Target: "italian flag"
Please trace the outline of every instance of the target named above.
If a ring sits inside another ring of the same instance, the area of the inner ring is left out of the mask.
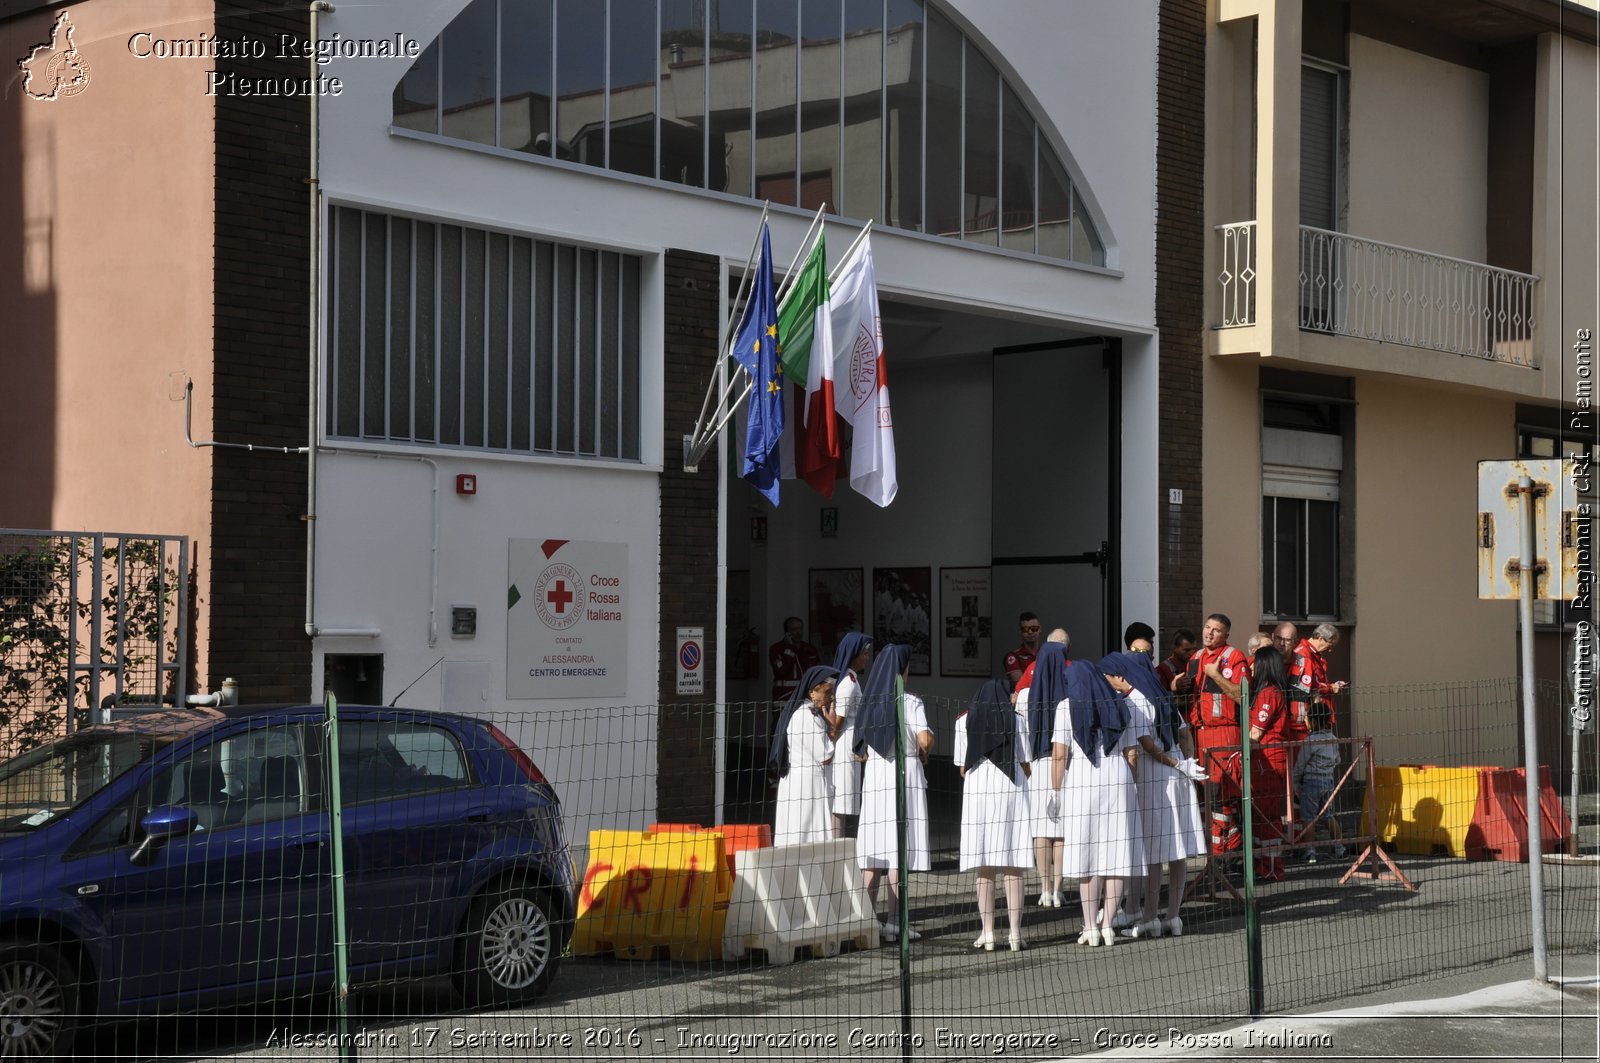
[[[792,425],[794,474],[831,499],[841,454],[834,399],[832,350],[827,328],[828,316],[829,282],[824,238],[820,233],[815,244],[778,310],[778,349],[783,373],[798,385],[794,390],[795,415]]]

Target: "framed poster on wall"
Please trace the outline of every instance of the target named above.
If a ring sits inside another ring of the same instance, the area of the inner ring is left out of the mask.
[[[931,675],[931,569],[927,567],[903,568],[875,568],[873,572],[874,606],[873,636],[875,649],[891,643],[907,644],[911,649],[910,668],[912,675]]]
[[[987,677],[991,675],[992,636],[993,632],[991,572],[989,567],[940,568],[941,677]]]
[[[863,570],[856,569],[813,569],[809,570],[810,606],[809,629],[812,641],[825,663],[830,663],[843,635],[850,631],[863,631]]]

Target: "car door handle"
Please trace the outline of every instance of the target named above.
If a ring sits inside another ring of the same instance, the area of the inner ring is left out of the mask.
[[[490,811],[485,808],[479,808],[468,812],[465,817],[468,822],[487,822],[490,817]]]
[[[316,837],[303,838],[290,843],[291,847],[299,849],[320,849],[328,843],[327,837],[318,836]]]

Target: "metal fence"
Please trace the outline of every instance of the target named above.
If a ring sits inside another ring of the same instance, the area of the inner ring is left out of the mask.
[[[1252,1012],[1272,1014],[1529,954],[1528,866],[1517,861],[1514,788],[1494,781],[1519,763],[1515,679],[1348,693],[1340,729],[1371,737],[1372,765],[1359,759],[1322,819],[1337,824],[1343,842],[1320,830],[1272,853],[1286,859],[1281,880],[1234,853],[1190,860],[1181,934],[1090,948],[1078,944],[1084,916],[1070,879],[1059,907],[1041,906],[1037,871],[1024,872],[1023,951],[1009,950],[1004,890],[996,901],[997,948],[974,947],[980,928],[975,875],[959,870],[963,782],[952,756],[952,731],[966,704],[925,700],[934,747],[916,775],[925,776],[925,809],[912,799],[906,827],[926,832],[930,870],[905,874],[905,925],[920,936],[874,945],[878,934],[853,931],[788,959],[782,949],[724,953],[725,920],[742,918],[740,884],[765,859],[770,898],[792,923],[850,919],[854,859],[832,880],[815,854],[787,863],[784,849],[736,851],[734,876],[699,862],[684,824],[660,825],[658,811],[688,769],[661,759],[659,720],[692,729],[710,746],[723,734],[724,808],[704,820],[772,827],[777,807],[765,764],[775,715],[770,704],[593,708],[580,713],[496,715],[488,722],[526,751],[559,796],[579,891],[575,925],[551,914],[569,945],[544,995],[512,1006],[463,990],[462,970],[483,920],[482,886],[454,873],[511,843],[477,788],[483,768],[457,768],[445,745],[423,734],[435,717],[390,712],[365,732],[344,720],[340,771],[332,772],[324,723],[314,718],[292,734],[256,730],[227,751],[176,753],[112,822],[83,825],[96,840],[68,843],[103,866],[96,895],[82,902],[105,917],[106,957],[168,956],[165,990],[147,990],[147,1017],[101,1022],[76,1041],[77,1058],[602,1058],[853,1057],[1053,1059],[1157,1036],[1162,1047]],[[1552,952],[1594,953],[1600,876],[1592,859],[1547,865],[1548,942]],[[84,1015],[97,1015],[87,951],[44,923],[12,917],[0,957],[49,954],[73,963]],[[203,830],[137,864],[141,816],[154,807],[201,801]],[[1408,882],[1347,875],[1371,834]],[[341,1028],[332,961],[335,941],[345,941],[354,984]],[[652,830],[664,846],[626,868],[609,865]],[[326,848],[336,792],[344,858],[339,880]],[[1594,794],[1584,795],[1585,849],[1594,855]],[[30,807],[28,796],[0,787],[7,814]],[[882,890],[875,915],[896,928],[902,921]],[[332,923],[336,885],[348,916],[342,938]],[[388,767],[369,758],[375,742],[396,754]],[[1342,744],[1341,773],[1365,744]],[[1593,770],[1595,739],[1585,737],[1581,754]],[[196,995],[230,982],[235,997]],[[293,965],[305,978],[272,987]],[[1558,788],[1568,765],[1549,765]]]
[[[187,537],[0,529],[0,755],[11,755],[103,717],[104,710],[117,706],[182,702],[188,649],[188,544]]]

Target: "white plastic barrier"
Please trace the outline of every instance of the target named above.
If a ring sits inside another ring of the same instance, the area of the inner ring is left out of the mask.
[[[753,948],[765,951],[769,963],[780,965],[792,963],[796,948],[809,947],[822,956],[836,956],[843,942],[852,941],[858,949],[877,948],[880,929],[856,862],[855,840],[845,839],[739,852],[722,942],[723,959],[738,960]]]

